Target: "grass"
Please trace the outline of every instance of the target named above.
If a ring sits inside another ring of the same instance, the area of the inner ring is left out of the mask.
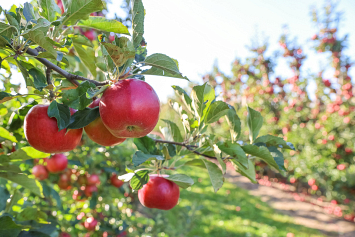
[[[298,237],[317,237],[324,236],[319,231],[295,224],[291,217],[278,213],[257,197],[249,195],[247,191],[237,187],[233,184],[226,182],[218,192],[214,194],[207,172],[197,169],[184,168],[184,173],[188,175],[194,179],[195,183],[192,187],[186,190],[181,190],[179,203],[176,207],[169,211],[163,211],[152,209],[149,214],[154,217],[155,223],[153,228],[146,236],[183,237],[240,237],[238,236],[249,237],[259,236],[266,237],[286,237],[288,233],[292,233]],[[197,177],[194,172],[199,172]]]

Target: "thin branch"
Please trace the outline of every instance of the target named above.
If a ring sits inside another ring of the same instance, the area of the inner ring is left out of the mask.
[[[47,83],[48,85],[52,85],[51,76],[51,69],[47,67],[46,71],[46,75]]]
[[[106,81],[100,82],[86,78],[76,75],[70,73],[62,69],[48,60],[44,58],[38,58],[36,56],[38,56],[38,50],[36,49],[27,48],[25,51],[27,54],[31,55],[36,57],[36,59],[44,65],[49,69],[53,70],[60,74],[70,81],[73,84],[77,86],[79,85],[79,82],[76,80],[87,81],[88,81],[96,85],[97,86],[101,86],[105,85],[109,83],[109,81]]]
[[[194,145],[189,145],[185,143],[169,141],[165,140],[160,140],[151,138],[157,143],[163,143],[176,145],[184,147],[189,150],[198,155],[213,159],[217,159],[217,157],[207,155],[199,152],[193,149],[194,148],[198,147]],[[229,159],[232,157],[223,157],[222,160]]]

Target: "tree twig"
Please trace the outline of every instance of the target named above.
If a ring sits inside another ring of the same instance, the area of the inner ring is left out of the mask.
[[[82,77],[78,75],[72,74],[62,69],[48,60],[44,58],[37,58],[38,54],[38,50],[36,49],[26,48],[25,52],[30,55],[34,56],[40,62],[47,67],[47,69],[53,70],[60,74],[70,81],[73,84],[77,86],[79,85],[79,82],[76,80],[87,81],[88,81],[96,85],[97,86],[101,86],[105,85],[109,83],[109,81],[106,81],[100,82],[83,77]]]
[[[207,155],[199,152],[193,149],[198,147],[194,145],[189,145],[185,143],[181,142],[176,142],[164,140],[155,139],[151,138],[157,143],[163,143],[176,145],[184,147],[189,150],[198,155],[213,159],[217,159],[217,157]],[[223,157],[222,160],[228,159],[232,157]]]

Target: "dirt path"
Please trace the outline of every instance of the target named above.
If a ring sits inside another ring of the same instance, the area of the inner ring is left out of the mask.
[[[311,228],[320,230],[323,233],[329,236],[346,237],[355,237],[355,224],[349,222],[324,212],[324,209],[319,206],[308,203],[295,200],[292,194],[273,187],[264,186],[251,183],[247,178],[240,175],[233,169],[229,168],[226,175],[226,179],[230,182],[235,184],[239,187],[246,189],[252,195],[261,197],[262,201],[267,203],[275,209],[286,215],[293,217],[296,224],[302,225]]]

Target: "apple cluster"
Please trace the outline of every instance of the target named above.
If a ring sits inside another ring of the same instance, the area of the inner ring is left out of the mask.
[[[113,146],[122,143],[128,138],[137,138],[144,137],[153,130],[159,120],[160,104],[159,99],[156,93],[150,85],[143,81],[136,79],[121,80],[107,88],[104,92],[101,98],[95,100],[87,107],[92,108],[99,107],[100,116],[86,126],[84,128],[87,135],[91,140],[103,146]],[[55,153],[51,158],[47,160],[47,166],[37,165],[33,168],[33,173],[37,179],[43,180],[48,177],[48,171],[55,173],[63,171],[67,168],[67,158],[61,153],[71,151],[80,143],[83,131],[83,128],[75,129],[69,130],[65,129],[58,131],[57,120],[48,116],[47,112],[49,105],[35,105],[27,114],[24,121],[24,132],[29,144],[39,151],[50,153]],[[151,175],[149,182],[138,191],[138,196],[141,203],[148,208],[156,208],[164,210],[168,210],[172,208],[177,204],[179,197],[179,188],[177,184],[162,177]],[[97,185],[100,183],[99,176],[95,174],[89,175],[81,175],[77,176],[77,181],[82,188],[74,191],[73,200],[83,200],[87,197],[91,197],[93,192],[98,192]],[[71,171],[61,174],[57,185],[62,189],[67,190],[71,188],[70,181]],[[117,178],[117,175],[113,174],[111,178],[111,184],[117,187],[121,187],[123,182]],[[75,110],[71,109],[71,115],[75,114]]]
[[[125,79],[117,82],[106,89],[101,98],[96,99],[88,108],[94,108],[99,106],[100,116],[84,128],[89,138],[100,145],[107,146],[113,146],[121,143],[127,138],[137,138],[145,136],[153,130],[159,119],[160,105],[159,99],[153,88],[146,82],[136,79]],[[48,116],[48,109],[49,105],[35,105],[27,114],[24,121],[24,133],[29,144],[37,150],[48,153],[59,153],[71,151],[79,144],[81,139],[83,130],[82,128],[69,130],[65,129],[58,131],[57,120]],[[71,109],[71,116],[75,113],[75,109]]]

